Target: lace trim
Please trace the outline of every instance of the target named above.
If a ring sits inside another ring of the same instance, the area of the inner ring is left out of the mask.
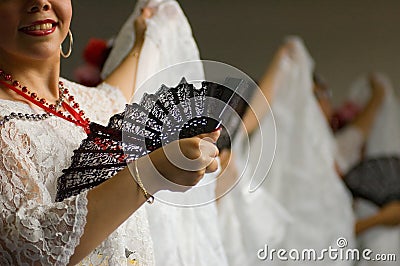
[[[70,236],[69,240],[68,240],[65,248],[65,252],[62,252],[57,261],[56,265],[65,265],[69,263],[70,258],[74,253],[75,249],[79,244],[82,236],[84,232],[84,228],[86,224],[86,217],[88,212],[87,207],[88,200],[87,199],[87,191],[86,191],[76,196],[76,208],[77,212],[75,218],[75,222],[73,226],[72,234]]]

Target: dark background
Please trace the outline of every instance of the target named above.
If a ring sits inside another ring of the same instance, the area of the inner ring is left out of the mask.
[[[271,59],[274,52],[287,35],[301,35],[315,61],[317,71],[323,75],[333,89],[335,102],[341,101],[353,80],[362,74],[374,70],[387,73],[396,87],[400,80],[400,59],[398,53],[400,46],[400,1],[392,0],[377,1],[373,0],[255,0],[251,1],[237,0],[182,0],[180,3],[190,22],[203,59],[212,59],[230,64],[244,71],[255,79],[260,78]],[[94,0],[73,1],[74,13],[72,28],[75,38],[74,51],[71,57],[62,63],[62,72],[65,77],[72,78],[73,69],[82,62],[81,56],[83,48],[90,37],[109,39],[114,36],[132,11],[136,1],[120,0],[116,1]]]

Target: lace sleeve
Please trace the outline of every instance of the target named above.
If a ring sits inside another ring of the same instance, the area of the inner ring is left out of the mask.
[[[46,178],[41,173],[27,136],[8,130],[3,129],[0,136],[0,147],[1,151],[0,160],[0,265],[66,265],[78,244],[86,222],[87,206],[86,194],[82,194],[59,203],[52,202],[50,194],[45,185]]]

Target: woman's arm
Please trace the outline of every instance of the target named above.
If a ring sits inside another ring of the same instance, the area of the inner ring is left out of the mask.
[[[396,226],[400,224],[400,201],[397,201],[390,203],[381,208],[379,212],[367,218],[357,221],[355,227],[356,235],[358,235],[373,227],[378,226]]]
[[[356,164],[359,162],[362,156],[362,149],[369,135],[378,110],[383,102],[384,94],[384,88],[382,83],[372,74],[370,77],[370,84],[372,93],[369,101],[362,111],[353,122],[335,133],[335,138],[337,146],[337,151],[336,162],[338,170],[342,177]]]
[[[258,83],[260,90],[256,90],[251,100],[250,107],[246,111],[243,117],[244,125],[249,135],[260,125],[258,119],[262,118],[267,113],[269,112],[269,105],[273,102],[274,92],[277,87],[280,81],[283,77],[283,71],[282,66],[285,60],[289,58],[294,49],[293,43],[289,41],[283,44],[276,52],[271,63]],[[268,104],[266,102],[264,101],[268,101]]]
[[[135,86],[136,80],[138,63],[141,51],[144,42],[146,27],[146,19],[150,18],[153,14],[153,9],[149,8],[144,8],[141,15],[135,19],[134,23],[135,33],[135,41],[133,46],[131,50],[125,58],[121,63],[104,81],[110,85],[117,88],[121,90],[127,101],[131,100],[135,90]]]
[[[363,135],[365,141],[368,137],[377,113],[383,101],[385,92],[383,84],[379,80],[373,73],[369,79],[370,84],[371,88],[371,97],[364,109],[350,125],[354,126],[360,130],[363,134]]]
[[[91,252],[95,248],[110,234],[142,205],[146,199],[139,186],[134,180],[128,168],[126,168],[115,176],[88,192],[87,219],[83,234],[73,256],[71,258],[70,265],[76,264]],[[146,185],[146,189],[151,195],[160,190],[165,189],[162,183],[157,183],[160,174],[165,178],[176,184],[190,187],[196,184],[203,176],[205,172],[212,172],[217,170],[218,164],[214,159],[218,154],[218,150],[214,144],[218,138],[220,133],[218,131],[209,134],[205,134],[198,137],[180,140],[179,145],[182,155],[191,160],[199,159],[199,170],[191,171],[182,170],[171,163],[166,156],[165,150],[161,148],[153,152],[147,157],[140,158],[137,163],[139,172],[143,179],[151,180],[151,185],[147,182],[142,182]],[[166,150],[172,147],[177,144],[171,144],[166,146]]]
[[[0,147],[2,151],[0,159],[0,265],[64,265],[69,262],[72,266],[84,258],[146,201],[145,195],[133,178],[128,169],[124,169],[115,176],[89,191],[57,203],[52,202],[44,185],[37,164],[29,151],[28,139],[12,137],[10,140],[5,134],[0,139]],[[153,194],[165,187],[160,178],[165,178],[174,183],[186,186],[193,186],[200,180],[206,171],[215,171],[218,166],[214,159],[218,154],[218,150],[214,144],[219,136],[219,131],[187,139],[176,141],[137,160],[138,169],[142,180],[148,193]],[[177,147],[181,148],[178,160],[185,157],[193,160],[197,158],[197,170],[189,171],[182,170],[168,161],[164,150],[178,154]],[[17,141],[18,145],[14,145],[13,141]],[[153,181],[150,186],[148,179]]]

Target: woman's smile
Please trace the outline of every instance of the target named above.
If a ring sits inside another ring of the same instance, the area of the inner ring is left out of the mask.
[[[45,36],[50,34],[54,32],[58,24],[58,23],[53,20],[49,19],[45,20],[39,20],[34,22],[29,25],[19,28],[19,31],[32,36]]]

